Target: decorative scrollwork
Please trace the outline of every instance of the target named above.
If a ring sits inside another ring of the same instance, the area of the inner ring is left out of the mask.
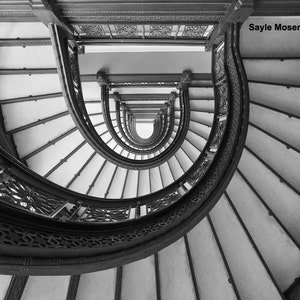
[[[226,113],[228,110],[228,87],[226,82],[224,82],[224,83],[218,86],[217,89],[217,94],[219,98],[219,113]]]
[[[224,63],[224,45],[222,42],[219,47],[218,47],[214,50],[215,60],[214,71],[216,83],[216,92],[219,102],[218,112],[221,114],[227,113],[228,111],[228,100],[229,96],[228,87],[228,81],[225,70]]]
[[[81,111],[84,112],[85,112],[84,105],[80,99],[82,93],[81,90],[81,86],[80,75],[78,65],[78,61],[77,48],[73,49],[69,47],[68,53],[69,57],[69,63],[71,78],[72,78],[73,90],[74,91],[77,102],[76,102],[79,107],[81,107]],[[85,120],[87,120],[87,113],[85,113]]]
[[[78,25],[79,28],[83,33],[89,37],[97,38],[101,38],[106,37],[106,34],[104,30],[102,25],[98,25],[99,24],[95,25]]]
[[[116,34],[118,37],[129,38],[137,38],[138,36],[137,25],[115,25]]]
[[[198,183],[207,171],[211,163],[211,161],[206,159],[202,161],[200,165],[194,173],[190,175],[187,181],[193,186]]]
[[[201,39],[205,40],[209,38],[212,31],[214,27],[213,25],[187,25],[167,24],[151,25],[153,24],[137,24],[137,22],[126,24],[118,24],[110,23],[112,24],[78,25],[75,26],[82,36],[89,38],[110,38],[114,39],[123,38],[146,38],[155,38],[176,39],[180,28],[182,28],[178,37],[180,39]],[[145,27],[151,28],[145,31]]]
[[[217,123],[217,128],[213,139],[211,145],[212,148],[218,148],[220,144],[225,130],[226,124],[226,120],[222,121]]]
[[[191,25],[186,25],[182,34],[182,37],[200,38],[202,38],[208,27],[209,26]]]
[[[0,201],[16,206],[24,210],[41,215],[50,217],[58,208],[63,206],[64,202],[62,199],[58,199],[41,193],[35,190],[34,188],[22,183],[20,179],[15,179],[8,174],[2,170],[1,176],[2,178],[0,185]]]
[[[181,196],[177,190],[171,192],[170,193],[163,197],[147,203],[147,212],[150,213],[156,212],[161,210],[175,202],[179,199],[180,199]]]
[[[88,207],[80,219],[81,222],[98,222],[102,223],[109,222],[117,222],[124,221],[128,220],[129,214],[129,208],[127,207],[119,208],[113,209],[115,208],[100,208]]]
[[[216,82],[217,81],[221,78],[225,76],[224,61],[224,46],[223,46],[217,50],[215,50],[215,64],[214,69],[216,78]]]
[[[171,36],[171,34],[173,26],[171,25],[151,25],[150,27],[150,31],[149,36],[153,38],[166,38]]]
[[[80,82],[79,74],[77,66],[77,57],[75,55],[74,51],[70,50],[69,51],[69,62],[71,73],[72,79],[76,86],[79,86]]]

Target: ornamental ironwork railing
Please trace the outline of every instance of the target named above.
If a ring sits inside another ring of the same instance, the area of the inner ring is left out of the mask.
[[[1,251],[0,270],[5,273],[44,274],[69,274],[76,273],[76,267],[80,266],[82,273],[108,268],[147,256],[173,242],[199,222],[209,211],[218,200],[233,175],[244,145],[248,121],[248,95],[247,82],[238,48],[238,26],[232,26],[226,33],[224,41],[213,50],[212,70],[216,102],[216,107],[212,129],[207,144],[193,166],[180,178],[172,184],[160,191],[147,196],[123,200],[103,199],[86,196],[67,190],[38,176],[7,153],[4,149],[0,148],[0,164],[1,168],[0,181],[0,247]],[[81,89],[78,75],[78,68],[69,66],[73,73],[72,82],[67,81],[66,89],[69,94],[80,99]],[[74,57],[74,48],[69,57],[64,58],[67,65]],[[78,114],[82,113],[79,101],[75,109]],[[85,120],[85,115],[77,116]]]
[[[189,40],[200,41],[204,41],[209,39],[215,26],[213,25],[189,25],[167,24],[91,24],[87,25],[84,24],[80,25],[74,25],[82,38],[89,39],[93,39],[98,38],[111,40],[122,39],[130,39],[151,40],[156,39],[180,41]]]

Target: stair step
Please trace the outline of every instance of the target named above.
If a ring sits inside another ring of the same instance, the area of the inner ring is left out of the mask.
[[[108,269],[108,270],[91,273],[81,275],[76,296],[76,300],[90,300],[101,299],[104,297],[105,300],[115,300],[116,280],[116,269]],[[61,299],[60,297],[56,299]]]
[[[34,122],[38,120],[53,116],[67,111],[67,107],[66,106],[63,97],[47,99],[40,101],[34,101],[2,105],[2,111],[5,122],[6,132],[14,129]]]
[[[189,124],[189,129],[192,131],[196,133],[202,137],[206,139],[208,139],[209,135],[211,131],[211,128],[207,126],[196,122],[191,120]]]
[[[221,198],[210,214],[212,221],[231,271],[239,293],[242,299],[255,299],[268,300],[283,299],[270,274],[255,248],[244,229],[241,225],[240,222],[225,196],[222,196]]]
[[[8,39],[12,39],[33,38],[49,38],[50,35],[47,26],[40,22],[1,22],[0,27],[0,38]]]
[[[192,145],[186,140],[185,140],[182,145],[181,147],[190,158],[193,162],[198,158],[200,152],[201,151]]]
[[[227,270],[212,230],[206,217],[192,230],[187,234],[196,277],[199,289],[201,300],[221,300],[228,299],[233,300],[238,299],[236,295]]]
[[[150,169],[150,176],[151,192],[154,192],[163,188],[163,185],[161,175],[159,168],[160,167],[157,167]]]
[[[264,84],[253,83],[249,83],[250,100],[260,104],[268,106],[274,109],[277,109],[290,114],[296,115],[300,117],[300,101],[297,100],[300,98],[300,88],[292,88],[294,87],[287,88],[284,86],[279,86]]]
[[[160,251],[158,254],[160,281],[161,299],[168,300],[178,300],[187,299],[192,300],[197,299],[196,296],[194,287],[192,277],[185,245],[183,237],[170,246]]]
[[[154,300],[158,299],[156,293],[156,286],[155,267],[154,256],[150,256],[142,260],[123,266],[122,286],[121,291],[121,300]]]
[[[21,69],[25,68],[30,69],[55,68],[56,68],[56,64],[53,50],[51,45],[49,46],[23,47],[19,46],[20,47],[0,47],[0,57],[1,55],[0,69]],[[26,59],[23,58],[26,57]]]
[[[209,100],[214,99],[214,92],[213,88],[204,88],[190,87],[189,90],[189,99],[192,100]]]
[[[60,167],[47,177],[47,179],[53,182],[62,186],[66,187],[67,185],[72,179],[76,173],[78,173],[80,166],[84,164],[93,153],[95,151],[87,144],[86,144],[73,155],[67,162],[63,163]]]
[[[291,146],[292,147],[300,152],[300,141],[299,137],[300,127],[300,119],[290,118],[286,115],[254,104],[250,104],[250,122],[264,130],[269,134],[270,134]]]
[[[195,146],[196,146],[201,152],[204,147],[206,143],[206,140],[200,136],[191,131],[188,131],[186,138],[187,140]]]
[[[300,243],[300,220],[299,216],[300,206],[299,196],[285,184],[280,184],[280,179],[270,170],[265,166],[247,150],[245,148],[240,161],[238,167],[243,174],[268,205],[298,243]]]
[[[300,250],[287,235],[283,229],[273,217],[268,214],[272,213],[264,205],[239,174],[235,173],[227,189],[228,194],[259,250],[268,266],[281,290],[284,291],[293,283],[294,279],[300,276]]]
[[[243,59],[243,61],[247,76],[248,80],[252,81],[261,82],[269,82],[282,85],[290,86],[295,86],[299,87],[300,85],[299,72],[300,74],[300,59],[294,59],[282,61],[278,60],[267,60],[247,59]]]
[[[184,174],[184,172],[182,168],[181,163],[177,160],[175,156],[172,156],[168,161],[170,167],[173,175],[174,176],[174,180],[176,180]]]
[[[138,196],[142,196],[145,195],[150,194],[150,185],[149,170],[139,170],[139,179],[138,192]]]
[[[127,181],[126,182],[126,186],[124,192],[124,198],[135,197],[137,196],[138,175],[138,171],[136,170],[129,170],[128,173]]]
[[[81,174],[76,179],[69,188],[75,191],[79,192],[84,193],[89,189],[89,185],[91,184],[97,173],[102,164],[103,164],[104,160],[101,156],[97,155],[95,155],[89,162],[86,167],[82,170]],[[79,166],[78,165],[78,169],[86,163],[86,160],[83,160]],[[71,174],[72,179],[74,174]]]
[[[204,125],[210,126],[211,127],[213,123],[213,119],[214,115],[212,114],[207,113],[203,112],[199,112],[191,111],[190,118],[193,121],[195,121]]]
[[[164,188],[165,187],[170,184],[174,182],[172,173],[171,172],[170,168],[167,162],[165,162],[159,166],[163,183]]]
[[[298,167],[300,164],[300,154],[291,149],[287,149],[285,145],[281,143],[250,125],[248,128],[248,133],[246,143],[247,146],[252,150],[264,161],[272,168],[277,172],[292,185],[295,189],[299,188],[300,184],[300,168]]]
[[[34,74],[30,76],[28,75],[0,75],[0,85],[7,87],[0,90],[0,99],[8,99],[28,96],[33,95],[47,94],[61,91],[61,88],[59,78],[57,74]]]
[[[48,148],[29,159],[27,161],[29,168],[35,172],[41,175],[45,175],[47,173],[57,164],[75,149],[78,145],[82,143],[83,141],[82,137],[78,131],[77,131],[72,134],[66,137],[62,140],[52,147]]]
[[[181,166],[183,166],[185,172],[191,167],[193,163],[188,156],[183,150],[181,147],[176,153],[176,158],[181,162]]]
[[[49,141],[73,128],[74,128],[74,123],[71,117],[69,115],[62,117],[47,123],[38,125],[30,128],[26,130],[18,132],[13,135],[20,157],[23,157],[28,154],[47,143]],[[54,144],[51,148],[56,146]]]
[[[106,162],[100,173],[96,176],[95,177],[96,181],[94,182],[94,186],[91,190],[89,194],[89,195],[94,196],[100,197],[104,197],[107,190],[111,181],[113,178],[114,171],[116,166],[108,161],[106,161]]]
[[[60,299],[66,299],[70,278],[70,276],[29,276],[28,280],[22,295],[22,300],[31,300],[36,298],[39,299],[51,300]]]
[[[7,291],[10,284],[10,282],[12,278],[12,276],[8,275],[0,275],[0,283],[1,281],[0,288],[0,299],[5,299],[5,296]]]
[[[190,100],[190,109],[193,110],[201,111],[205,112],[209,112],[213,113],[214,111],[214,105],[215,105],[214,101],[208,101],[194,100]]]
[[[120,199],[122,195],[122,188],[126,182],[127,169],[126,169],[119,167],[118,168],[116,172],[115,177],[113,181],[109,191],[108,198],[111,198]]]

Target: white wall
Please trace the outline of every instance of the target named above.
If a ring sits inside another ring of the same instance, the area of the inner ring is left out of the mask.
[[[102,68],[107,68],[111,74],[142,73],[180,73],[185,70],[188,69],[195,73],[211,73],[211,53],[205,52],[152,52],[148,53],[138,52],[132,52],[130,53],[90,53],[79,56],[80,70],[82,74],[94,74]]]

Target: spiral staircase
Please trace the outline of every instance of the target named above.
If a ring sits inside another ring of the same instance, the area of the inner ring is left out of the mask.
[[[300,24],[298,4],[285,13],[265,11],[269,1],[260,1],[250,10],[248,1],[228,4],[218,24],[205,27],[207,37],[201,41],[210,51],[201,53],[177,52],[172,54],[132,53],[88,53],[88,46],[93,43],[81,33],[88,27],[75,23],[76,9],[70,15],[64,10],[65,1],[56,1],[64,16],[77,31],[77,41],[70,38],[69,28],[60,18],[46,27],[39,19],[44,8],[38,1],[32,1],[29,17],[24,12],[20,20],[7,17],[0,23],[0,65],[1,147],[0,202],[1,206],[0,243],[0,299],[129,299],[219,300],[246,299],[300,299],[300,200],[299,196],[300,178],[300,115],[299,92],[300,87],[299,32],[254,32],[249,30],[249,24]],[[175,29],[180,44],[195,42],[189,37],[184,41],[185,28],[171,27],[170,37]],[[147,25],[137,26],[147,45],[158,41],[147,36]],[[115,39],[117,32],[103,28],[103,34]],[[17,11],[28,2],[20,1],[12,6]],[[11,3],[4,3],[2,11],[9,11]],[[158,59],[147,65],[147,60],[151,55]],[[50,13],[51,18],[58,16],[52,6]],[[143,71],[144,64],[151,69],[151,74]],[[130,63],[132,59],[140,62],[133,67]],[[159,47],[164,47],[165,40],[161,38]],[[243,11],[233,21],[236,11]],[[104,60],[114,56],[109,65]],[[89,63],[92,57],[100,64]]]

